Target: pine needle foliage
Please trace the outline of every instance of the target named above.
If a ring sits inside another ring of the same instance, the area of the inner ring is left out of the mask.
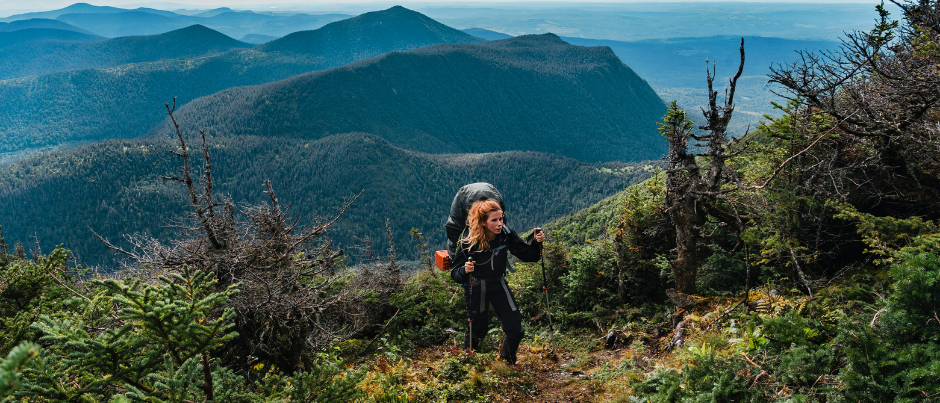
[[[234,285],[215,293],[215,281],[210,273],[187,269],[181,273],[159,278],[158,284],[150,284],[137,279],[113,280],[92,280],[97,292],[88,307],[94,306],[96,302],[106,301],[110,309],[101,322],[79,317],[73,320],[43,316],[32,326],[43,334],[39,341],[47,345],[33,367],[24,372],[28,381],[19,394],[52,401],[76,400],[105,401],[112,396],[122,394],[135,400],[160,402],[213,399],[213,364],[209,353],[237,335],[231,331],[234,311],[221,308],[235,292]]]
[[[23,381],[21,374],[23,367],[40,354],[40,346],[31,342],[23,342],[12,349],[4,360],[0,362],[0,399],[4,399],[18,390],[21,386]]]
[[[72,284],[80,273],[65,266],[70,256],[69,251],[60,248],[45,256],[37,256],[36,260],[0,252],[0,351],[5,352],[25,341],[36,342],[39,336],[30,325],[43,315],[55,315],[59,312],[73,308],[77,305],[77,298],[69,292],[67,284]]]

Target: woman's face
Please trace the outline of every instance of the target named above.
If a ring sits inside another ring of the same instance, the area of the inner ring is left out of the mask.
[[[504,223],[504,219],[502,210],[497,210],[488,214],[485,224],[485,229],[488,234],[500,234]]]

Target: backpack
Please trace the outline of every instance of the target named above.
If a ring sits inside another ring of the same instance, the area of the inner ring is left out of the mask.
[[[506,211],[502,196],[494,186],[488,183],[482,182],[478,182],[462,186],[455,196],[450,209],[450,214],[446,223],[445,228],[448,240],[447,247],[447,251],[448,257],[452,258],[455,252],[459,241],[466,228],[466,221],[469,210],[475,202],[488,199],[496,201],[504,212]]]

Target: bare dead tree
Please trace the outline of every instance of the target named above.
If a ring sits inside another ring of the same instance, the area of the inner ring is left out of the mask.
[[[125,237],[133,247],[128,250],[118,247],[99,237],[105,245],[129,257],[133,266],[157,273],[180,271],[184,266],[214,273],[221,289],[237,283],[239,292],[228,303],[236,312],[236,329],[239,334],[227,347],[224,359],[245,369],[260,360],[288,370],[305,367],[315,358],[315,354],[336,342],[347,339],[367,328],[375,319],[366,297],[386,297],[401,286],[394,256],[389,264],[360,267],[354,271],[345,269],[343,251],[335,248],[325,234],[359,195],[346,199],[335,216],[329,219],[317,218],[309,225],[301,225],[299,218],[291,218],[268,180],[264,182],[268,203],[235,205],[230,199],[214,197],[211,159],[204,135],[202,131],[202,155],[205,165],[197,182],[191,172],[190,150],[173,115],[175,108],[175,99],[173,107],[166,103],[167,112],[174,126],[179,149],[172,153],[182,159],[182,165],[175,175],[162,178],[184,184],[188,192],[192,223],[179,225],[182,237],[167,244],[148,237]]]
[[[901,216],[917,215],[940,219],[940,89],[940,71],[936,67],[940,61],[937,45],[940,41],[940,3],[935,0],[918,0],[899,2],[892,0],[904,12],[904,24],[887,19],[889,15],[882,5],[878,6],[879,20],[873,31],[849,33],[838,50],[826,52],[801,52],[796,63],[773,66],[769,81],[781,85],[780,95],[796,100],[808,108],[832,116],[839,139],[833,143],[841,152],[834,167],[846,175],[832,183],[831,193],[851,194],[854,203],[872,211]]]
[[[746,143],[739,144],[738,139],[730,140],[727,136],[727,127],[733,113],[736,84],[743,71],[745,52],[742,38],[740,49],[740,66],[730,82],[722,105],[717,102],[718,93],[713,89],[714,67],[707,74],[709,97],[708,110],[702,110],[707,123],[700,127],[704,134],[693,134],[692,123],[673,101],[659,130],[669,140],[666,204],[667,211],[676,229],[677,245],[677,258],[671,261],[677,291],[687,294],[695,294],[698,269],[707,256],[701,232],[711,216],[717,218],[723,222],[741,228],[741,219],[736,213],[721,205],[727,194],[741,188],[741,183],[735,171],[727,165],[727,161],[746,149]],[[689,139],[697,141],[696,147],[704,147],[704,152],[698,153],[689,150]],[[707,157],[707,165],[701,167],[695,157]]]

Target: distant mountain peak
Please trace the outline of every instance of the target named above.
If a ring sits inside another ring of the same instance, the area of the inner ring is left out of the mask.
[[[482,28],[469,28],[467,29],[463,29],[462,31],[468,34],[484,39],[492,41],[506,39],[512,37],[512,35],[507,34]]]
[[[506,144],[504,149],[553,153],[590,162],[643,160],[661,157],[665,144],[652,123],[662,116],[666,106],[653,89],[604,47],[573,46],[551,33],[476,44],[443,43],[402,52],[394,52],[327,70],[314,71],[258,86],[234,88],[192,101],[182,108],[177,118],[188,126],[205,128],[228,135],[268,135],[314,139],[337,133],[370,132],[399,147],[425,153],[486,152],[501,151],[493,144]],[[152,135],[166,131],[166,122],[151,129]],[[361,140],[362,136],[343,138],[351,144]]]
[[[91,32],[58,20],[45,18],[31,18],[29,19],[18,20],[7,23],[0,22],[0,32],[14,31],[23,29],[38,28],[65,30],[78,32],[86,34],[95,35]]]
[[[75,3],[60,10],[62,11],[69,11],[71,12],[80,11],[97,12],[103,9],[114,9],[114,7],[105,7],[97,6],[87,3]]]
[[[390,17],[400,18],[407,17],[411,17],[415,19],[424,21],[428,20],[433,21],[437,24],[437,22],[421,13],[404,7],[399,5],[397,5],[387,9],[365,13],[344,21],[350,21],[350,22],[358,20],[360,21],[385,20]]]
[[[251,45],[245,42],[239,41],[213,29],[200,24],[194,24],[189,26],[161,34],[151,36],[162,43],[171,43],[180,44],[198,42],[204,45],[208,45],[212,44],[225,47],[250,47]]]
[[[553,33],[547,33],[543,34],[534,34],[517,36],[492,42],[495,44],[508,44],[530,46],[542,46],[547,44],[558,45],[571,45]]]
[[[382,52],[364,49],[364,53],[372,53],[376,56],[389,51],[402,51],[442,43],[477,43],[483,40],[440,23],[420,13],[401,6],[395,6],[388,9],[365,13],[355,17],[331,23],[316,30],[296,32],[263,45],[257,49],[266,52],[272,51],[298,53],[320,53],[329,52],[334,43],[372,44],[365,46],[383,48]]]
[[[193,25],[169,32],[186,33],[220,33],[213,29],[207,27],[201,24],[193,24]]]

